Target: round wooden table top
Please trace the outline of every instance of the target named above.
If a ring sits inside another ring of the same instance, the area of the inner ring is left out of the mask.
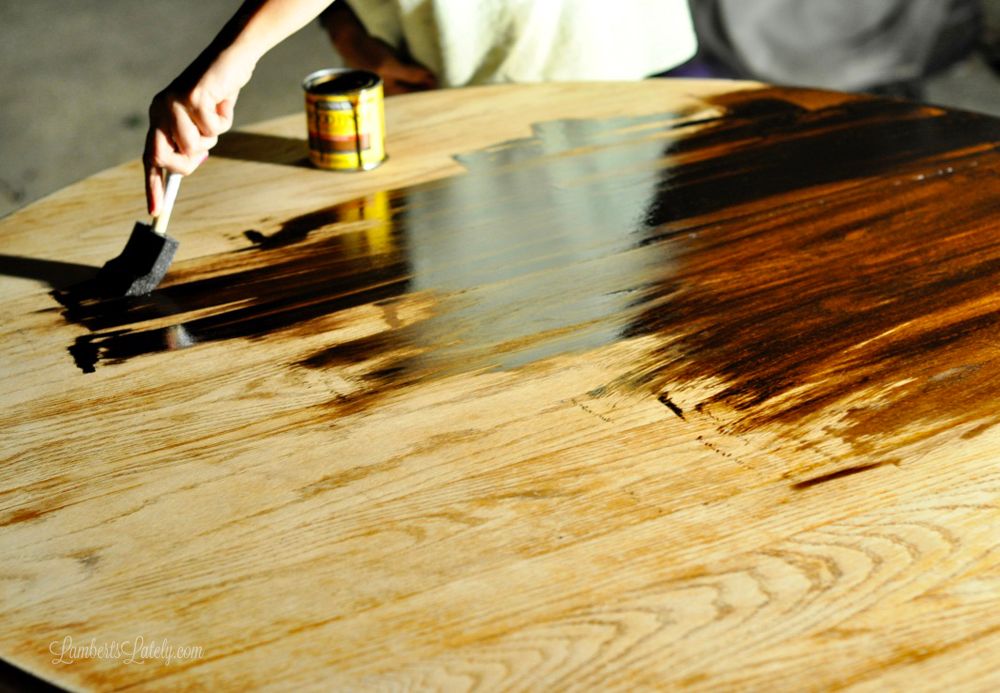
[[[0,221],[3,443],[0,467],[1,659],[46,680],[72,689],[443,689],[882,688],[996,687],[1000,676],[1000,120],[898,101],[739,83],[660,80],[639,83],[502,86],[437,92],[387,99],[389,161],[371,173],[331,173],[308,167],[302,113],[231,134],[181,189],[170,227],[181,248],[161,288],[145,298],[97,300],[77,289],[121,247],[144,210],[138,161],[97,174]]]

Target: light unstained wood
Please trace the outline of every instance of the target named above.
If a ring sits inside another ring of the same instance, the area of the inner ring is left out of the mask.
[[[370,362],[318,370],[295,367],[319,348],[420,323],[437,309],[440,296],[412,292],[397,299],[392,316],[372,302],[317,321],[296,339],[217,341],[177,352],[148,354],[83,375],[65,350],[86,329],[67,323],[45,287],[32,280],[1,277],[4,429],[0,470],[0,609],[0,656],[70,689],[305,688],[354,690],[465,689],[827,689],[831,687],[990,690],[1000,680],[1000,427],[970,435],[971,422],[925,437],[885,432],[895,462],[814,485],[795,484],[871,461],[831,432],[852,401],[885,396],[861,388],[794,424],[741,429],[740,412],[710,400],[726,383],[677,379],[667,388],[683,419],[645,392],[613,387],[631,366],[665,347],[661,336],[641,336],[508,369],[459,372],[389,393],[359,412],[337,405],[345,397],[364,393]],[[182,242],[178,263],[245,247],[244,228],[273,232],[280,220],[375,190],[464,173],[451,156],[526,135],[534,122],[708,108],[692,97],[735,86],[693,82],[503,87],[412,96],[388,100],[390,162],[370,174],[354,176],[217,157],[185,183],[171,224]],[[114,254],[141,210],[140,171],[134,162],[95,176],[0,221],[2,254],[95,265]],[[94,657],[54,664],[49,645],[70,636],[79,643],[151,641],[203,648],[200,659],[132,664]],[[298,116],[255,129],[279,137],[303,137]]]

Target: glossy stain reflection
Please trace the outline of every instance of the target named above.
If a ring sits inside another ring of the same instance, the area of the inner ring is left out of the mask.
[[[621,377],[605,387],[660,392],[689,380],[724,383],[696,407],[724,406],[738,413],[730,426],[737,431],[794,422],[829,406],[842,406],[841,432],[858,446],[870,445],[865,434],[927,421],[919,436],[960,423],[984,429],[996,423],[1000,378],[997,319],[1000,236],[996,230],[999,123],[990,118],[886,100],[789,90],[758,90],[721,96],[700,113],[538,124],[532,137],[461,156],[468,174],[355,200],[290,219],[275,233],[247,232],[251,248],[178,266],[168,286],[144,299],[99,302],[63,294],[67,317],[91,329],[72,349],[83,370],[180,345],[238,339],[294,340],[361,306],[380,306],[388,328],[347,341],[338,338],[289,368],[329,368],[370,363],[365,390],[371,395],[452,373],[520,366],[556,354],[580,352],[634,337],[663,336],[640,363],[623,364]],[[434,306],[413,319],[396,320],[394,310],[415,296],[425,296]],[[878,396],[846,406],[849,394],[863,390]]]
[[[199,343],[240,338],[261,338],[355,306],[405,293],[410,275],[400,240],[393,237],[385,193],[289,219],[278,232],[268,238],[253,230],[245,232],[254,247],[211,259],[225,270],[215,275],[208,261],[186,264],[170,274],[173,283],[144,297],[99,300],[82,293],[56,292],[68,319],[87,326],[93,333],[79,338],[70,350],[81,369],[91,373],[99,363],[114,364],[139,355],[189,346]],[[361,229],[309,238],[309,232],[342,223],[360,225]],[[184,340],[174,339],[179,329],[183,330]]]

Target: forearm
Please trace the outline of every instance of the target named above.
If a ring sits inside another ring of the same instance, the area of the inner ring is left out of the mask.
[[[225,53],[247,65],[252,69],[264,54],[318,16],[334,0],[247,0],[227,23],[192,66],[206,66]]]
[[[337,51],[349,66],[357,66],[364,63],[366,45],[371,39],[355,13],[346,2],[338,2],[325,10],[321,15],[321,22],[326,30],[331,41]]]
[[[161,168],[189,176],[199,166],[218,139],[232,125],[234,105],[241,89],[248,83],[259,59],[276,45],[316,17],[333,0],[246,0],[209,45],[185,70],[154,98],[150,106],[150,122],[143,159],[146,178],[147,203],[151,214],[158,213],[163,191]]]
[[[424,66],[401,54],[397,48],[371,35],[347,2],[337,2],[322,13],[321,20],[336,50],[343,59],[347,67],[367,70],[378,73],[383,81],[384,94],[391,95],[436,88],[437,80],[434,74]]]

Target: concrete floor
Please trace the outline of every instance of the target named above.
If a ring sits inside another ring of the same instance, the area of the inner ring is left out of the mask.
[[[156,3],[131,0],[34,0],[28,2],[0,1],[0,170],[0,216],[77,180],[140,155],[145,131],[146,111],[150,98],[191,60],[239,5],[239,0],[174,0]],[[302,110],[300,79],[313,70],[341,64],[321,29],[313,23],[275,49],[261,62],[250,85],[241,94],[235,126]],[[928,101],[1000,115],[1000,81],[976,58],[931,81]],[[136,217],[145,214],[141,180],[136,179]]]
[[[171,0],[167,2],[140,2],[136,0],[34,0],[28,2],[0,0],[0,145],[0,216],[95,172],[140,156],[146,129],[146,111],[151,97],[188,64],[239,6],[240,0]],[[303,110],[300,80],[312,70],[341,64],[320,26],[313,23],[269,53],[258,66],[251,84],[240,94],[236,126]],[[142,180],[136,179],[137,219],[145,215]]]

